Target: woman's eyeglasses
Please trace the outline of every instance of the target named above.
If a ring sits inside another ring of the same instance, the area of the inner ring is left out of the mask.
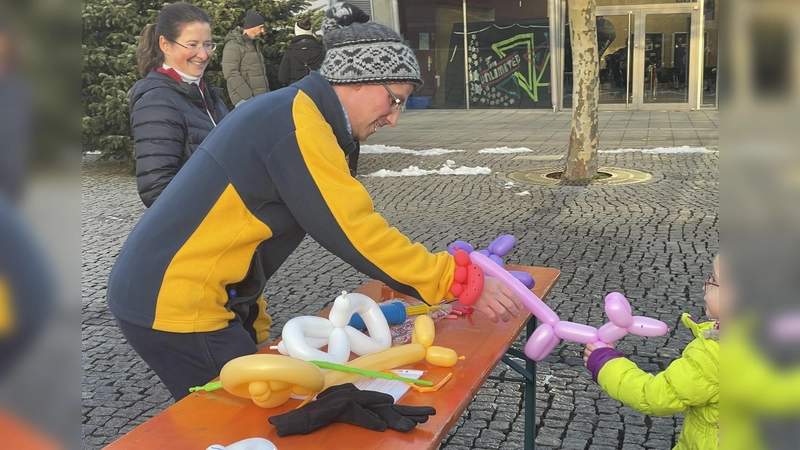
[[[213,52],[217,48],[217,44],[212,42],[208,42],[201,44],[197,44],[185,45],[171,39],[167,39],[170,41],[182,47],[195,52],[199,52],[200,50],[204,50],[208,52]]]
[[[403,112],[405,111],[405,103],[401,100],[390,90],[386,84],[383,84],[383,86],[392,98],[391,107],[394,111],[398,111]]]
[[[709,286],[713,286],[719,288],[719,285],[716,280],[713,273],[707,276],[703,287],[703,292],[707,292]]]

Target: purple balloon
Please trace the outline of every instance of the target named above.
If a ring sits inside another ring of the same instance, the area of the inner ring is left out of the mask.
[[[515,244],[515,240],[514,236],[510,235],[502,235],[494,240],[486,249],[491,253],[499,256],[503,256],[511,250]]]
[[[550,324],[543,323],[537,327],[528,339],[525,348],[525,354],[531,359],[535,361],[540,361],[549,355],[559,342],[559,340],[556,336],[553,328]]]
[[[488,257],[490,256],[490,252],[488,250],[482,249],[483,250],[478,250],[477,253],[479,253],[484,256]]]
[[[598,329],[598,336],[600,340],[604,342],[609,344],[617,341],[621,339],[626,336],[630,332],[625,328],[621,328],[610,321]]]
[[[564,321],[560,321],[555,325],[554,329],[556,336],[562,339],[585,344],[593,343],[598,340],[598,330],[595,328],[587,325]]]
[[[633,318],[630,305],[626,298],[621,294],[616,292],[612,292],[605,297],[605,312],[613,324],[621,328],[628,328],[633,322]]]
[[[468,243],[464,241],[459,240],[454,242],[448,246],[447,250],[452,256],[455,252],[454,247],[457,249],[464,250],[469,254],[473,252],[474,248]]]
[[[529,289],[533,288],[535,285],[535,281],[531,275],[526,272],[516,271],[510,270],[512,271],[507,271]]]
[[[495,262],[495,263],[501,267],[505,267],[505,265],[502,259],[498,256],[494,254],[490,254],[489,256],[489,260],[490,259]]]
[[[633,316],[633,323],[626,329],[632,334],[648,337],[660,336],[666,334],[669,330],[667,326],[664,322],[651,318],[640,316]]]
[[[472,262],[481,267],[486,275],[496,278],[506,285],[517,297],[525,306],[528,310],[542,322],[553,326],[560,321],[558,315],[550,308],[537,296],[523,285],[520,281],[515,278],[508,272],[493,262],[487,257],[479,252],[473,252],[470,256]]]

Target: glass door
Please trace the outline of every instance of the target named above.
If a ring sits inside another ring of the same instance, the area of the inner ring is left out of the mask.
[[[630,101],[632,77],[631,77],[632,47],[628,44],[632,41],[635,24],[635,16],[631,12],[624,15],[611,15],[605,16],[597,15],[598,27],[598,35],[600,58],[599,79],[599,104],[616,104],[627,105]]]
[[[596,7],[599,60],[599,102],[603,110],[645,109],[694,109],[700,106],[701,59],[700,15],[696,4],[685,3],[681,4],[648,4],[626,5],[615,4]],[[564,108],[572,107],[572,93],[573,79],[568,19],[564,21],[565,38],[562,95]]]
[[[606,14],[602,14],[603,8],[597,8],[596,21],[598,38],[599,74],[599,103],[604,106],[609,104],[613,108],[620,106],[624,109],[631,99],[632,79],[632,66],[633,48],[628,43],[632,42],[635,23],[635,17],[632,12],[615,9]],[[563,82],[563,107],[572,108],[573,73],[569,23],[567,18],[564,25],[565,33],[565,44]]]
[[[688,105],[690,101],[690,88],[694,83],[690,76],[690,66],[693,60],[691,48],[692,13],[645,13],[642,54],[643,59],[638,68],[643,74],[641,87],[643,96],[643,104],[683,104]]]

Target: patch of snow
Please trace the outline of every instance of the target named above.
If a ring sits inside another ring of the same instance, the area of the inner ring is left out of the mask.
[[[662,147],[650,149],[635,149],[631,148],[611,150],[598,150],[598,153],[612,154],[639,152],[647,154],[671,154],[694,153],[715,153],[716,151],[709,150],[704,147],[695,147],[684,146],[680,147]]]
[[[395,153],[410,154],[420,156],[433,156],[451,153],[464,152],[464,150],[443,149],[439,148],[424,150],[413,150],[402,148],[397,146],[375,145],[362,145],[360,151],[361,154],[386,154]]]
[[[491,174],[491,170],[487,167],[469,167],[463,166],[454,168],[455,162],[449,159],[439,170],[429,170],[421,169],[417,166],[411,166],[398,172],[385,169],[366,175],[369,177],[403,177],[433,175],[486,175]]]
[[[521,153],[532,152],[532,150],[524,147],[518,148],[501,147],[499,148],[490,148],[479,150],[478,153],[489,154],[500,154]]]

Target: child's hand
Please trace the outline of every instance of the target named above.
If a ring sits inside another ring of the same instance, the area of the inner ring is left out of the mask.
[[[593,344],[587,344],[585,349],[584,352],[584,358],[583,358],[585,366],[587,365],[588,361],[588,359],[591,354],[597,347]]]
[[[589,357],[592,353],[595,350],[600,347],[598,347],[593,344],[587,344],[584,353],[584,360],[585,366],[587,365]],[[610,348],[614,348],[612,344],[608,344],[609,349]]]

